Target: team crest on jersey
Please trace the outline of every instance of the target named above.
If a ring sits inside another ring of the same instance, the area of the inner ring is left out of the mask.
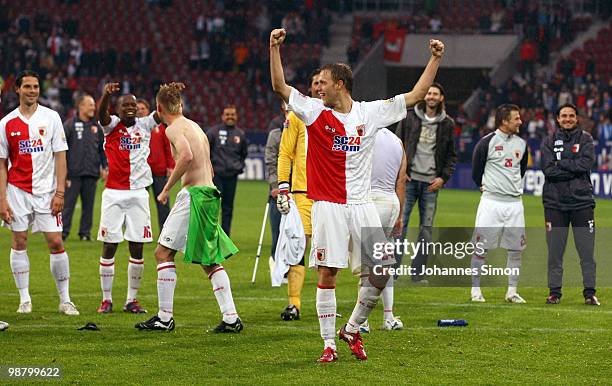
[[[356,127],[358,135],[361,136],[363,136],[365,133],[365,124],[361,124]]]
[[[336,132],[335,128],[328,126],[330,125],[325,125],[325,130],[330,133],[334,133]]]
[[[93,134],[97,134],[98,130],[98,127],[96,125],[92,125],[91,127],[91,131]]]
[[[234,135],[233,140],[235,144],[240,144],[241,140],[239,136],[235,136]]]
[[[317,260],[321,262],[325,261],[326,257],[326,252],[324,248],[319,248],[317,249],[316,250],[316,256]]]
[[[518,159],[522,158],[521,157],[521,155],[520,150],[519,152],[518,150],[514,152],[515,157]]]
[[[38,130],[40,136],[44,137],[46,132],[46,127],[42,126],[44,127],[39,127]]]
[[[499,146],[495,146],[495,151],[502,151],[504,150],[503,146],[497,145]]]
[[[333,140],[332,151],[352,152],[356,152],[360,151],[361,140],[361,136],[334,136]]]
[[[578,153],[580,148],[580,144],[574,144],[571,149],[572,153]]]

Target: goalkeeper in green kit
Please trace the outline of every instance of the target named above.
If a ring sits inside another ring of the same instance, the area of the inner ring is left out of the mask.
[[[234,305],[229,278],[221,263],[239,251],[222,229],[218,221],[220,209],[220,193],[212,182],[213,173],[208,140],[199,125],[183,116],[181,92],[185,86],[181,83],[169,83],[161,86],[156,97],[157,111],[162,120],[167,124],[166,135],[169,139],[176,166],[162,191],[157,198],[160,203],[167,202],[170,189],[181,178],[182,188],[178,194],[174,205],[163,227],[155,254],[157,262],[157,283],[159,312],[149,320],[136,324],[136,328],[143,330],[162,330],[169,331],[174,329],[173,308],[174,291],[177,279],[174,257],[178,250],[185,252],[184,262],[200,264],[210,279],[216,299],[224,318],[214,331],[220,333],[239,332],[244,328]]]

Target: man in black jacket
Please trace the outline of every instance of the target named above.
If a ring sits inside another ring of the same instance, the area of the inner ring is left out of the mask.
[[[438,192],[453,174],[457,158],[455,150],[454,133],[454,121],[445,114],[444,89],[439,83],[434,83],[429,89],[424,101],[416,105],[414,110],[408,111],[407,117],[398,123],[396,133],[406,146],[407,174],[406,198],[403,216],[403,238],[405,238],[412,209],[417,201],[419,202],[420,225],[419,240],[431,241],[434,218],[436,210]],[[421,272],[423,267],[427,264],[427,255],[419,253],[414,258],[411,265],[415,272]],[[413,275],[412,280],[420,283],[425,278]]]
[[[64,131],[69,148],[67,155],[68,174],[66,184],[67,188],[65,198],[65,205],[62,213],[63,225],[62,239],[66,240],[71,229],[71,224],[75,206],[77,199],[80,195],[82,208],[79,232],[80,239],[84,241],[90,241],[90,232],[92,227],[93,211],[98,177],[106,178],[106,159],[103,148],[104,136],[102,131],[95,121],[95,100],[89,95],[84,94],[77,99],[77,115],[64,123]]]
[[[561,106],[557,112],[558,129],[544,140],[541,146],[541,159],[545,180],[543,191],[548,250],[548,279],[549,293],[546,304],[556,304],[560,303],[563,271],[563,256],[567,240],[569,226],[571,223],[582,270],[584,288],[583,293],[586,305],[600,305],[595,293],[596,265],[594,258],[594,243],[595,237],[594,214],[595,201],[593,197],[590,173],[595,160],[593,138],[578,127],[577,108],[570,103]]]
[[[244,131],[236,127],[236,123],[238,119],[236,106],[232,105],[228,105],[223,109],[222,119],[223,123],[209,129],[206,133],[210,145],[211,159],[214,171],[214,183],[221,193],[222,217],[222,228],[229,237],[230,234],[234,199],[238,176],[243,172],[248,151],[248,143]]]

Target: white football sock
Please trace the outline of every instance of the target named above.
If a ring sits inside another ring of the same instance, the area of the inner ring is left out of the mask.
[[[521,251],[513,250],[507,250],[507,268],[514,270],[520,270],[521,264]],[[508,276],[508,294],[512,295],[517,293],[517,288],[520,274],[512,274]]]
[[[10,264],[15,283],[20,295],[20,303],[31,302],[31,298],[29,292],[29,274],[30,268],[29,259],[27,254],[27,250],[23,250],[19,251],[12,249],[10,251]]]
[[[212,285],[214,294],[218,303],[221,312],[223,316],[223,321],[229,324],[235,323],[238,317],[238,314],[236,310],[232,295],[229,277],[223,267],[220,266],[208,274],[208,276]]]
[[[480,293],[480,275],[481,269],[485,262],[486,255],[485,254],[481,255],[473,255],[471,259],[471,266],[472,272],[477,272],[472,275],[472,288],[473,286],[472,294],[474,294],[474,288],[478,288],[478,293]]]
[[[383,306],[384,318],[386,320],[393,320],[394,318],[393,312],[394,294],[393,281],[393,277],[390,277],[386,285],[381,294]]]
[[[114,276],[115,269],[114,262],[114,258],[106,259],[100,256],[99,271],[100,279],[101,283],[101,287],[103,294],[103,300],[106,300],[112,302],[112,291]]]
[[[138,291],[140,287],[141,279],[144,268],[144,260],[142,259],[138,260],[130,257],[128,267],[128,286],[126,303],[132,302],[136,300]]]
[[[320,334],[324,341],[324,348],[331,347],[335,350],[336,349],[335,340],[336,305],[335,286],[327,286],[317,285],[316,302],[316,306],[320,327]]]
[[[57,291],[60,298],[60,303],[70,302],[69,287],[70,272],[69,265],[69,258],[65,251],[50,254],[50,269],[55,279]]]
[[[364,284],[359,290],[357,302],[345,328],[348,333],[357,333],[361,324],[367,320],[369,315],[376,305],[382,291],[370,284]]]
[[[158,316],[163,322],[167,322],[173,317],[173,304],[174,292],[177,280],[177,276],[174,262],[165,262],[157,265],[157,273],[158,277],[157,281],[158,301],[159,309]]]

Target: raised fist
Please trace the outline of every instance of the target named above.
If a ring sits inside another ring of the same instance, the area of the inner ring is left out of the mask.
[[[119,91],[120,90],[119,83],[108,83],[104,85],[103,91],[104,93],[109,95],[114,94],[114,93]]]
[[[432,56],[434,56],[440,58],[442,57],[444,50],[444,45],[440,40],[434,39],[430,39],[429,44]]]
[[[286,30],[281,28],[282,29],[275,29],[271,32],[270,37],[270,46],[273,47],[278,46],[283,43],[284,40],[286,36]]]

